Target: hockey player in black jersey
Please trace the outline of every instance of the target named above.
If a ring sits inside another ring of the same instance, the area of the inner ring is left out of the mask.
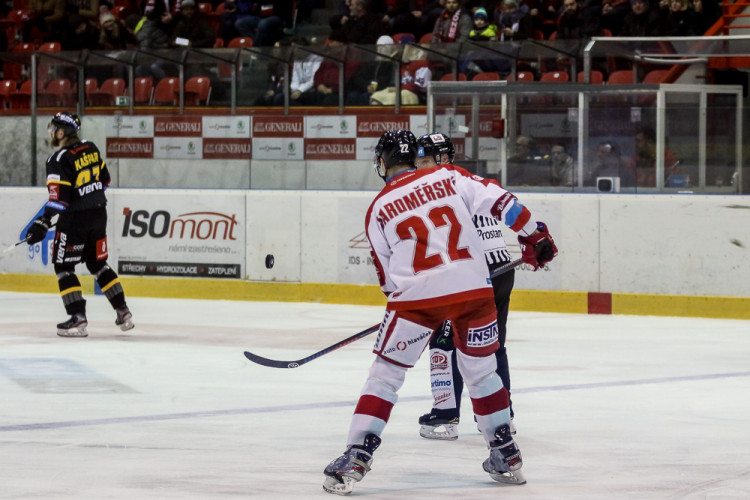
[[[83,297],[80,282],[75,273],[75,266],[83,262],[97,281],[102,291],[116,312],[115,324],[124,332],[133,328],[132,315],[126,303],[124,293],[117,274],[107,265],[108,249],[106,231],[107,219],[105,190],[110,182],[110,176],[104,160],[95,144],[79,138],[81,122],[75,113],[62,112],[55,115],[48,126],[52,146],[60,148],[46,160],[48,198],[43,214],[34,221],[27,231],[26,239],[30,246],[42,241],[56,218],[52,260],[64,306],[71,318],[57,325],[57,335],[65,337],[87,337],[86,302]]]
[[[455,348],[453,344],[450,322],[446,322],[442,330],[433,335],[429,345],[431,365],[431,385],[433,396],[433,407],[430,412],[419,417],[420,436],[430,439],[454,440],[458,438],[458,428],[463,379],[458,369]],[[514,283],[514,271],[510,270],[492,279],[497,315],[499,349],[495,353],[498,373],[510,397],[510,378],[505,341],[510,298]],[[484,245],[485,256],[490,272],[511,261],[511,257],[500,229],[503,224],[488,215],[474,214],[473,219]],[[426,134],[418,139],[419,150],[416,165],[418,169],[453,162],[455,150],[450,138],[442,133]],[[544,253],[536,256],[541,265],[553,259],[557,251],[544,226],[544,231],[539,230],[531,237],[529,248],[533,253]],[[537,237],[548,238],[550,245],[545,242],[537,248],[532,239]],[[510,432],[515,435],[515,428],[511,419]],[[510,417],[514,417],[513,407],[510,402]]]

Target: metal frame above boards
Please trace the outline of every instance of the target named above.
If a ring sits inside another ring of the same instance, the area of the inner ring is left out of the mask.
[[[427,95],[427,126],[429,131],[436,130],[436,117],[441,109],[448,109],[446,114],[455,113],[458,106],[470,108],[469,130],[479,130],[479,115],[483,99],[494,98],[499,106],[499,117],[505,125],[503,135],[500,139],[500,180],[503,185],[508,185],[508,152],[507,139],[516,135],[515,125],[525,106],[531,107],[535,104],[524,103],[525,98],[552,95],[559,99],[568,99],[570,103],[566,108],[568,113],[576,117],[577,127],[576,131],[578,156],[577,161],[577,188],[583,188],[584,169],[589,133],[588,113],[591,103],[603,97],[653,96],[654,100],[656,144],[656,192],[664,192],[666,118],[668,110],[668,95],[687,94],[696,96],[698,104],[698,175],[697,188],[706,189],[707,143],[707,113],[710,95],[727,95],[733,97],[734,109],[734,146],[733,159],[738,178],[737,186],[742,186],[743,88],[736,85],[635,84],[615,85],[599,85],[579,83],[514,82],[502,81],[473,81],[465,82],[439,81],[430,83]],[[477,160],[479,134],[472,133],[466,144],[466,155],[469,160]],[[627,101],[623,101],[623,106],[631,106]]]

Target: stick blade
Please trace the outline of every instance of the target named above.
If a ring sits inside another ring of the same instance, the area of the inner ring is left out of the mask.
[[[267,367],[282,368],[296,368],[300,366],[299,362],[295,361],[285,361],[273,360],[259,356],[245,350],[244,354],[247,359],[253,362]]]

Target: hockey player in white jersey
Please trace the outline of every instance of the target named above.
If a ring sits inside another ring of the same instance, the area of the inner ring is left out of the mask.
[[[493,479],[503,483],[524,484],[521,455],[511,435],[508,394],[496,372],[497,324],[492,288],[482,246],[473,224],[472,213],[489,213],[501,220],[512,207],[512,201],[499,186],[452,165],[416,171],[417,142],[412,132],[398,130],[383,133],[375,149],[375,169],[387,184],[368,209],[365,223],[374,263],[381,287],[389,300],[374,348],[376,356],[354,412],[348,435],[346,451],[325,468],[324,491],[341,495],[350,494],[355,482],[360,481],[368,472],[408,369],[414,365],[436,329],[447,319],[451,321],[458,363],[471,399],[478,426],[490,449],[490,455],[482,465]],[[521,234],[529,236],[537,232],[537,223],[529,217],[519,221]]]
[[[458,429],[463,380],[457,365],[449,321],[434,334],[430,342],[430,378],[433,397],[433,406],[430,412],[421,416],[418,420],[421,437],[432,439],[453,440],[458,438]],[[523,215],[524,208],[518,200],[513,200],[514,207],[502,222],[498,220],[489,213],[473,215],[475,228],[482,242],[489,273],[512,260],[502,233],[503,227],[513,228],[519,218],[513,214]],[[508,361],[505,345],[507,319],[511,293],[514,283],[514,272],[512,269],[491,279],[497,312],[498,338],[499,347],[495,354],[497,361],[497,371],[510,398],[511,388]],[[418,157],[415,163],[418,169],[430,168],[442,164],[453,164],[455,149],[449,137],[441,133],[426,134],[418,139]],[[536,249],[533,257],[542,265],[555,256],[554,252],[536,257]],[[515,435],[513,406],[510,400],[511,431]],[[527,243],[528,237],[519,235],[520,244]],[[526,248],[534,250],[533,243]],[[546,232],[546,226],[539,234]]]

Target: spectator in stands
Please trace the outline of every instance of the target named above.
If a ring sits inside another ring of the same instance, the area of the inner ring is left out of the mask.
[[[195,0],[182,0],[180,13],[175,18],[176,22],[173,30],[170,45],[176,47],[211,48],[215,44],[216,36],[212,27],[202,14],[198,12],[195,2]]]
[[[551,178],[550,171],[551,160],[549,155],[540,150],[537,146],[536,140],[532,137],[527,135],[520,135],[516,137],[514,154],[507,158],[508,172],[507,179],[508,185],[545,185],[549,183]]]
[[[131,49],[137,48],[139,44],[136,32],[140,29],[141,24],[144,22],[144,18],[138,14],[134,13],[127,16],[123,24],[125,30],[126,42],[126,48]]]
[[[631,10],[630,0],[603,0],[602,2],[600,23],[602,29],[606,29],[610,31],[610,33],[617,33],[619,32],[624,18]]]
[[[534,21],[526,6],[521,6],[518,0],[504,0],[501,7],[497,12],[496,21],[499,31],[500,40],[515,40],[533,38],[534,32]]]
[[[386,31],[391,34],[404,33],[412,33],[417,37],[418,24],[414,12],[421,12],[416,9],[416,0],[393,0],[389,4],[383,20],[386,26]]]
[[[384,17],[383,15],[372,12],[369,0],[351,0],[349,13],[346,15],[338,15],[331,18],[329,23],[333,32],[340,32],[346,37],[349,43],[373,45],[381,35],[385,34],[385,25],[383,22]]]
[[[145,20],[141,23],[140,28],[136,30],[136,35],[138,43],[138,47],[142,49],[159,49],[169,47],[169,42],[171,37],[173,17],[173,6],[169,0],[148,0],[144,9],[144,14]]]
[[[656,187],[656,135],[654,130],[649,127],[642,127],[636,132],[635,139],[635,154],[633,158],[633,162],[636,179],[636,185],[639,187]],[[665,172],[665,179],[672,174],[678,173],[679,163],[678,159],[672,152],[665,148],[664,164]]]
[[[264,1],[253,3],[250,14],[239,16],[233,25],[240,36],[253,38],[253,46],[264,47],[271,47],[277,41],[284,37],[284,26],[291,25],[292,11],[292,3],[287,0]]]
[[[286,84],[286,78],[285,71],[287,63],[281,60],[269,59],[267,65],[267,89],[265,93],[257,98],[254,105],[259,106],[269,106],[273,105],[275,96],[279,94],[283,97],[284,88]],[[294,43],[301,44],[307,41],[302,37],[295,36],[283,38],[275,43],[272,54],[283,58],[282,48],[290,47]],[[304,42],[299,41],[304,40]]]
[[[373,94],[379,89],[384,89],[390,87],[394,87],[394,61],[387,57],[393,54],[398,49],[394,47],[394,42],[393,38],[387,35],[382,35],[376,42],[378,52],[386,57],[378,58],[372,62],[363,64],[349,82],[347,86],[346,105],[369,105]]]
[[[670,6],[669,13],[666,20],[666,36],[699,36],[703,34],[699,23],[698,16],[693,9],[688,0],[670,0]]]
[[[67,17],[66,27],[61,40],[61,46],[63,50],[78,51],[85,49],[99,48],[98,44],[99,38],[99,31],[83,17],[77,14],[74,14]]]
[[[29,5],[29,12],[32,20],[24,26],[24,39],[29,41],[35,38],[45,36],[51,39],[59,39],[62,32],[63,20],[65,16],[65,0],[30,0]]]
[[[460,42],[468,40],[471,31],[473,26],[473,21],[470,13],[461,8],[461,0],[445,0],[445,5],[443,11],[436,21],[432,33],[434,43]]]
[[[625,15],[620,29],[617,35],[619,36],[640,37],[661,36],[662,32],[662,22],[658,12],[658,9],[654,10],[650,8],[649,0],[631,0],[631,11]]]
[[[442,4],[444,0],[424,0],[420,3],[423,4],[422,9],[416,8],[410,12],[416,21],[416,27],[414,33],[418,40],[424,35],[428,33],[432,33],[434,27],[437,20],[444,10]],[[419,4],[420,2],[416,0],[415,4]]]
[[[573,157],[568,153],[566,145],[562,141],[552,145],[550,152],[551,160],[551,186],[567,186],[569,187],[577,185],[577,170],[576,163]]]
[[[588,38],[599,35],[600,31],[599,17],[593,12],[587,12],[582,8],[582,4],[577,0],[563,0],[563,12],[558,21],[558,25],[556,39],[572,39],[579,40]]]
[[[219,37],[225,40],[231,40],[236,37],[240,36],[234,25],[239,18],[245,17],[250,15],[254,4],[253,0],[226,0],[224,3],[224,10],[219,17]]]
[[[617,145],[610,141],[604,141],[598,144],[594,162],[592,167],[587,173],[584,180],[584,185],[589,186],[595,186],[597,177],[619,177],[621,187],[631,187],[635,185],[635,176],[631,166],[626,165],[620,155],[620,151]]]
[[[105,50],[122,50],[126,48],[127,40],[127,34],[123,25],[117,21],[114,15],[110,13],[105,13],[100,16],[99,21],[100,27],[98,45]]]
[[[509,60],[497,57],[488,59],[478,59],[474,57],[459,60],[459,71],[471,79],[477,74],[483,72],[497,72],[501,74],[506,74],[510,72],[511,68]],[[489,24],[489,17],[485,8],[481,7],[475,10],[473,17],[474,27],[470,32],[469,40],[476,41],[496,40],[499,38],[498,27],[494,24]]]
[[[698,29],[700,34],[705,34],[716,22],[721,16],[721,8],[719,0],[693,0],[693,8],[697,15],[698,21]]]
[[[294,103],[307,106],[314,105],[331,106],[339,104],[339,63],[331,59],[324,58],[314,76],[312,88],[302,93]],[[347,44],[348,40],[343,32],[334,30],[328,38],[328,45],[331,47],[338,47]],[[353,61],[347,61],[344,65],[344,75],[349,78],[356,73],[359,68],[359,62]],[[344,83],[347,84],[346,77]]]
[[[470,32],[469,39],[477,41],[494,40],[498,40],[498,27],[494,24],[490,24],[487,11],[482,7],[476,9],[473,15],[473,28]]]
[[[426,103],[426,93],[427,87],[432,78],[432,71],[427,61],[423,59],[413,60],[402,66],[401,70],[400,101],[401,105],[417,105]],[[392,85],[382,90],[379,90],[371,95],[370,105],[394,105],[396,96],[396,88]]]
[[[321,56],[311,53],[306,53],[304,57],[295,56],[292,68],[290,85],[289,89],[290,95],[289,94],[290,103],[295,104],[300,104],[299,99],[303,93],[313,88],[314,82],[314,77],[323,60]],[[305,37],[296,37],[291,40],[292,46],[309,46],[310,42]],[[280,92],[274,94],[273,105],[281,107],[284,103],[283,87]]]
[[[100,13],[100,0],[66,0],[65,12],[66,16],[77,14],[90,22],[92,26],[96,27]]]

